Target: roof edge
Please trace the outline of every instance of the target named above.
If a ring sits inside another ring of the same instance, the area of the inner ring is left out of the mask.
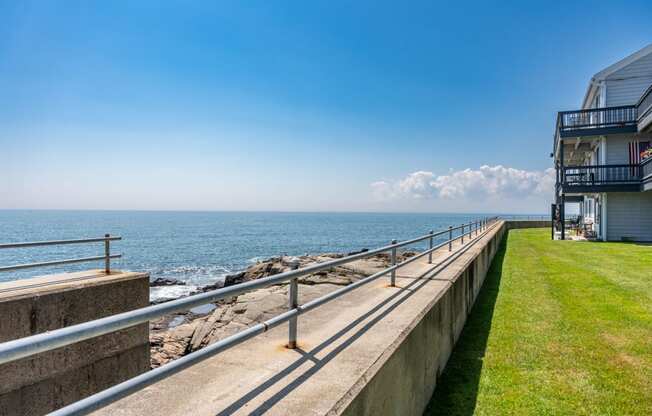
[[[623,68],[647,55],[652,53],[652,43],[635,52],[622,59],[598,72],[592,77],[590,81],[582,103],[582,108],[586,108],[588,102],[590,102],[590,98],[592,97],[597,84],[602,81],[606,80],[606,78],[615,72]]]

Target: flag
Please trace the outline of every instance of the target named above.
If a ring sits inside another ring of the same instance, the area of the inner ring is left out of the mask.
[[[629,164],[633,166],[630,167],[631,175],[634,176],[638,176],[639,165],[644,157],[643,155],[650,146],[650,141],[643,142],[635,141],[631,141],[629,144]]]
[[[641,154],[640,146],[640,142],[636,141],[633,141],[629,143],[629,164],[632,165],[636,165],[640,164],[641,159],[640,158],[640,152]]]

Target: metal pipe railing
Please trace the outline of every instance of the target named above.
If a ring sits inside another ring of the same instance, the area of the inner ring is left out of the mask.
[[[0,365],[20,359],[130,327],[165,315],[195,307],[252,290],[286,282],[290,282],[289,299],[290,310],[156,369],[152,370],[56,411],[53,415],[85,414],[97,409],[213,355],[238,344],[285,322],[290,322],[288,348],[296,348],[298,315],[302,314],[391,272],[391,286],[395,285],[396,270],[447,245],[451,247],[453,242],[469,234],[469,243],[450,255],[437,265],[432,267],[437,267],[448,259],[466,250],[479,239],[472,240],[470,235],[475,227],[476,236],[485,234],[497,224],[497,217],[491,217],[436,233],[430,232],[426,235],[398,243],[394,239],[390,245],[364,252],[286,272],[252,281],[143,308],[0,344]],[[302,305],[298,305],[298,278],[357,260],[375,255],[391,250],[391,266],[372,275]],[[449,233],[449,239],[401,262],[396,264],[396,249],[441,235]],[[462,229],[459,236],[452,237],[453,231]],[[469,227],[469,233],[464,232],[465,227]],[[477,232],[480,228],[484,231],[480,235]]]
[[[22,264],[0,267],[0,272],[12,271],[33,268],[87,262],[100,261],[104,260],[104,270],[106,274],[110,274],[110,259],[122,258],[122,254],[110,254],[110,242],[123,239],[118,236],[111,236],[106,233],[104,237],[96,238],[79,239],[30,242],[8,243],[0,244],[0,249],[6,249],[27,248],[44,246],[61,245],[78,244],[98,242],[104,242],[104,256],[98,256],[68,259]]]

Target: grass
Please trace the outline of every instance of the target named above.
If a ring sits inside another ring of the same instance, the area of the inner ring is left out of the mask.
[[[539,229],[512,230],[497,254],[464,330],[424,415],[652,415],[652,246],[623,243],[599,243],[550,240],[549,230]]]

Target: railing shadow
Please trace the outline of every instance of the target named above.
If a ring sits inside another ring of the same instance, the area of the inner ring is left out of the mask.
[[[353,342],[359,338],[392,311],[410,297],[428,281],[427,279],[418,279],[411,282],[396,293],[383,301],[350,323],[345,327],[323,342],[309,351],[305,351],[299,348],[295,350],[302,356],[297,360],[246,394],[229,406],[217,414],[217,416],[231,415],[278,382],[282,380],[304,364],[309,361],[315,364],[309,369],[295,378],[286,386],[247,414],[258,415],[263,414],[284,397],[306,381]],[[319,360],[316,355],[370,317],[381,310],[383,311],[364,325],[348,338],[341,341],[339,345]]]
[[[323,342],[309,351],[305,351],[300,348],[295,349],[302,356],[288,366],[241,397],[226,408],[215,415],[222,416],[230,415],[247,405],[255,398],[288,376],[307,362],[311,362],[314,365],[301,374],[293,378],[291,382],[255,408],[247,413],[251,415],[259,415],[263,414],[316,373],[352,343],[363,335],[400,305],[407,300],[422,287],[444,270],[451,263],[477,243],[478,239],[468,246],[456,252],[448,259],[422,273],[419,277],[405,285],[400,291],[385,299],[373,308],[360,316]],[[341,340],[338,345],[322,358],[317,358],[316,355],[343,337],[374,314],[378,314],[347,338]]]
[[[506,248],[507,233],[503,239],[495,256],[481,290],[468,318],[463,330],[443,373],[437,383],[437,387],[425,411],[423,416],[446,415],[456,415],[460,416],[473,415],[476,407],[479,382],[489,334],[491,329],[494,310],[502,276],[502,269]]]

